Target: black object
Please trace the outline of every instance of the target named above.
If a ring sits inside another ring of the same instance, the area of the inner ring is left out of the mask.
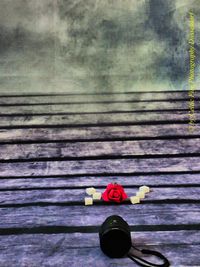
[[[141,266],[150,267],[166,267],[170,266],[170,264],[168,260],[160,253],[155,251],[147,250],[144,249],[140,251],[140,250],[133,246],[131,239],[131,233],[130,228],[126,221],[121,217],[117,215],[112,215],[107,218],[103,223],[100,228],[99,233],[100,242],[100,246],[103,252],[108,256],[112,258],[120,258],[126,256],[127,256]],[[131,255],[130,252],[131,247],[132,247],[137,250],[144,254],[153,255],[158,257],[163,260],[164,264],[154,264],[147,261],[135,255]]]
[[[131,239],[130,228],[126,221],[124,221],[121,217],[116,215],[112,215],[105,220],[100,229],[99,235],[100,237],[100,245],[103,252],[108,256],[112,258],[119,258],[125,256],[130,249],[132,245]]]

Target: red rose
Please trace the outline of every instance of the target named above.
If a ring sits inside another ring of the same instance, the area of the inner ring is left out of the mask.
[[[121,202],[127,198],[128,197],[124,190],[122,186],[118,184],[114,184],[110,183],[112,184],[108,184],[106,189],[104,193],[102,195],[103,200],[108,202],[111,201],[120,203]]]

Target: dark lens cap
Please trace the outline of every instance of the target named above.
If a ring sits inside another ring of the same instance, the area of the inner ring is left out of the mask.
[[[132,244],[131,241],[131,237],[129,225],[120,216],[116,215],[112,215],[105,220],[101,227],[99,232],[100,242],[100,246],[103,252],[108,256],[112,258],[120,258],[124,256],[128,253],[130,249]]]

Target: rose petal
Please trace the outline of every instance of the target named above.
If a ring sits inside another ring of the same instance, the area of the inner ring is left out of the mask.
[[[102,195],[102,199],[105,201],[110,201],[119,202],[117,203],[121,202],[127,198],[128,198],[128,197],[123,188],[121,185],[115,183],[115,184],[110,183],[110,184],[107,185],[106,189]]]
[[[102,195],[102,199],[105,201],[109,201],[109,200],[106,190]]]

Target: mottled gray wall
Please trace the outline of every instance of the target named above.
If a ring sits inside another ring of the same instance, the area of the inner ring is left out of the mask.
[[[84,91],[143,90],[153,90],[186,89],[189,63],[188,56],[188,41],[189,19],[188,12],[192,7],[195,13],[196,33],[196,52],[199,53],[200,5],[200,0],[81,0],[0,0],[0,92],[16,92],[63,91]]]

